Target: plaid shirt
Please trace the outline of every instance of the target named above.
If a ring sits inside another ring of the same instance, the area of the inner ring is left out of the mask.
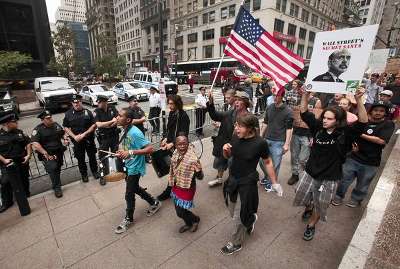
[[[176,186],[184,189],[188,189],[190,188],[194,173],[201,170],[201,166],[200,161],[194,151],[193,147],[190,144],[187,152],[182,157],[177,150],[175,150],[171,159],[171,163],[169,177],[169,186]]]
[[[299,106],[301,102],[301,96],[302,96],[297,90],[293,89],[292,90],[286,91],[284,97],[286,104],[291,108],[296,107],[294,106]]]

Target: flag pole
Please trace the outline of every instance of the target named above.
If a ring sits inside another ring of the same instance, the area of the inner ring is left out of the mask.
[[[217,69],[215,74],[210,90],[211,95],[212,93],[212,91],[215,84],[216,79],[220,70],[223,60],[225,56],[224,49],[222,52],[222,56]],[[245,0],[242,0],[240,6],[241,7],[244,3]],[[235,27],[238,18],[237,16],[234,24]]]

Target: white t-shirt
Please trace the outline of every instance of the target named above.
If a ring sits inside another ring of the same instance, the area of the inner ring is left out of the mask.
[[[155,94],[150,94],[149,101],[149,107],[160,107],[161,109],[161,101],[160,94],[158,93],[153,93]]]

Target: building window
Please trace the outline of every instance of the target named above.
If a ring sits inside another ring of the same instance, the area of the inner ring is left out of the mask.
[[[317,26],[318,22],[318,16],[314,14],[312,14],[311,25],[316,26]]]
[[[320,29],[324,29],[325,27],[325,19],[321,18],[320,19],[320,23],[319,27]]]
[[[275,19],[274,26],[274,31],[280,32],[283,33],[284,25],[284,21],[277,19]]]
[[[229,25],[227,26],[221,27],[220,31],[221,31],[220,35],[221,37],[225,37],[229,36],[231,31],[233,27],[233,25]]]
[[[296,25],[290,24],[288,26],[288,35],[295,36],[296,36]]]
[[[215,20],[215,11],[212,11],[208,13],[204,13],[203,16],[203,24],[208,24],[206,23],[214,22]]]
[[[208,45],[210,46],[203,46],[203,58],[212,58],[213,56],[213,45]]]
[[[223,7],[225,8],[221,8],[221,16],[220,14],[221,18],[222,19],[226,19],[228,16],[228,7]]]
[[[293,3],[291,3],[290,6],[290,15],[296,17],[297,19],[299,12],[299,6]]]
[[[299,39],[304,40],[305,40],[306,36],[307,30],[303,28],[300,28],[299,33]]]
[[[304,45],[300,44],[298,44],[297,51],[297,55],[300,55],[298,56],[303,57],[304,51]]]
[[[198,18],[197,16],[192,18],[191,18],[187,20],[187,26],[190,27],[197,27],[198,25]]]
[[[311,31],[309,33],[309,42],[314,42],[315,38],[315,33]]]
[[[286,43],[287,43],[286,47],[291,51],[295,50],[294,49],[294,43],[291,43],[287,41]]]
[[[282,11],[280,12],[284,13],[286,12],[287,0],[277,0],[276,3],[276,9]]]
[[[183,45],[183,36],[180,36],[176,38],[176,46]]]
[[[312,54],[313,48],[312,46],[308,46],[307,48],[306,59],[310,59]]]
[[[254,11],[262,9],[261,8],[261,0],[253,0],[253,9]]]
[[[183,50],[181,49],[176,51],[177,53],[177,61],[182,61],[183,59]]]
[[[188,37],[188,43],[192,43],[197,42],[198,38],[198,37],[197,33],[191,33],[193,34],[189,34]]]
[[[207,40],[214,39],[214,29],[208,29],[210,30],[203,31],[203,40]]]
[[[194,59],[192,60],[197,59],[197,48],[195,47],[193,48],[188,48],[188,60],[192,59]]]
[[[229,8],[229,17],[235,17],[235,7],[237,6],[233,5],[230,5]]]
[[[308,23],[309,19],[309,15],[310,15],[309,11],[305,10],[307,9],[302,9],[301,20]]]
[[[155,34],[157,31],[158,33],[159,28],[158,30],[158,24],[156,24],[153,26]]]

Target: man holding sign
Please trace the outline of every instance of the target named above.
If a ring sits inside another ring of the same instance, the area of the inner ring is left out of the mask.
[[[343,83],[344,81],[338,77],[343,73],[346,72],[349,66],[350,62],[351,56],[350,52],[346,49],[341,49],[343,50],[337,50],[335,51],[331,54],[330,55],[328,59],[328,66],[329,70],[325,73],[318,76],[313,79],[313,81],[328,82],[338,82]]]

